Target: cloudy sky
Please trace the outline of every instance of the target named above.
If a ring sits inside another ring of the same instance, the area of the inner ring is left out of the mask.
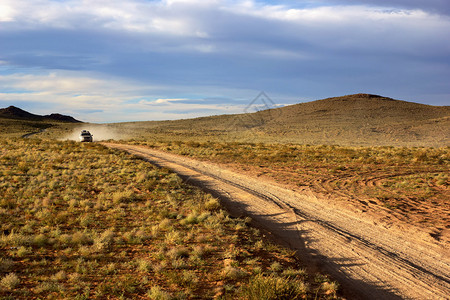
[[[283,105],[361,92],[378,94],[394,98],[435,105],[450,105],[450,2],[446,0],[302,0],[277,1],[248,0],[0,0],[0,107],[14,105],[38,114],[61,112],[89,122],[175,119],[209,115],[242,112],[262,90],[278,105]]]

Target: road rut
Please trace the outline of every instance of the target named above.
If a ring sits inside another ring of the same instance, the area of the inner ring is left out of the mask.
[[[190,182],[201,187],[219,197],[232,214],[250,216],[257,224],[270,232],[297,251],[298,255],[306,264],[328,273],[341,283],[348,299],[450,299],[450,252],[442,245],[428,242],[415,235],[393,231],[358,217],[350,212],[331,207],[311,193],[298,193],[279,186],[227,170],[216,165],[160,151],[143,146],[106,143],[102,144],[108,147],[126,151],[161,167],[169,168]]]

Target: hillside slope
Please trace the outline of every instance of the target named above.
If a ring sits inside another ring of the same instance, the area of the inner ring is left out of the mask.
[[[130,137],[139,138],[154,136],[185,139],[184,138],[230,140],[249,142],[272,142],[314,144],[335,144],[357,146],[391,145],[396,146],[445,146],[450,145],[450,106],[433,106],[392,99],[375,95],[363,94],[330,98],[247,114],[227,115],[172,121],[121,123],[110,126],[128,131]]]
[[[0,109],[0,118],[14,119],[18,120],[37,121],[56,121],[74,123],[80,123],[82,122],[70,116],[64,115],[57,113],[53,113],[49,115],[43,115],[45,116],[33,114],[14,106],[8,106],[10,107]]]
[[[9,107],[0,109],[0,136],[5,137],[16,137],[25,136],[30,133],[42,132],[45,129],[62,126],[62,124],[71,125],[82,123],[72,117],[59,114],[52,114],[43,116],[30,113],[14,106],[9,106]]]
[[[440,107],[426,105],[396,100],[374,95],[358,94],[348,96],[332,98],[306,103],[299,104],[279,109],[279,112],[267,112],[269,118],[273,115],[263,126],[263,130],[268,133],[292,137],[296,135],[301,140],[312,143],[319,141],[323,143],[331,143],[361,145],[391,145],[396,144],[416,146],[441,145],[448,145],[450,141],[450,106]]]

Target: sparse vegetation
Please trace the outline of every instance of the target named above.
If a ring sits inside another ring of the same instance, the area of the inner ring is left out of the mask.
[[[0,142],[0,268],[0,296],[18,299],[41,298],[65,299],[130,298],[159,299],[198,298],[248,299],[255,282],[267,278],[275,282],[285,282],[286,287],[276,288],[276,293],[292,293],[304,298],[330,298],[331,294],[322,288],[323,283],[314,281],[315,276],[306,274],[302,267],[289,250],[261,240],[263,236],[255,229],[248,227],[249,220],[232,218],[220,208],[218,200],[196,188],[185,185],[176,175],[120,152],[106,149],[100,145],[33,139],[5,139]],[[334,281],[328,280],[331,287]]]
[[[67,299],[139,298],[148,299],[215,298],[224,299],[337,299],[338,284],[325,275],[310,275],[287,249],[266,242],[256,229],[248,227],[249,220],[232,218],[222,210],[217,199],[183,183],[175,174],[159,169],[121,152],[108,150],[99,145],[54,141],[67,138],[79,125],[0,118],[0,219],[0,298],[13,299],[46,298]],[[361,211],[383,209],[405,221],[421,226],[438,228],[432,235],[439,239],[442,228],[448,228],[450,191],[449,176],[450,149],[448,145],[448,107],[428,107],[372,97],[368,95],[354,95],[298,105],[290,108],[253,115],[217,116],[190,120],[93,125],[99,131],[119,133],[107,137],[127,137],[128,141],[203,160],[221,163],[240,172],[279,182],[295,189],[310,189],[314,192],[350,199]],[[37,132],[47,129],[34,137],[53,139],[14,139],[28,133]]]
[[[55,122],[30,121],[24,120],[19,120],[4,118],[0,117],[0,135],[3,137],[8,137],[12,138],[19,137],[23,136],[24,134],[31,133],[40,132],[43,130],[51,127],[60,125],[59,123]]]
[[[161,142],[147,142],[135,141],[136,144],[141,144],[182,155],[223,164],[240,172],[276,181],[295,189],[308,188],[317,193],[352,199],[363,210],[367,210],[371,207],[382,207],[390,210],[403,220],[421,226],[444,228],[450,223],[448,207],[450,196],[450,181],[448,173],[450,161],[450,147],[434,148],[412,147],[348,147],[333,145],[301,145],[285,144],[200,142],[194,143],[187,141]]]

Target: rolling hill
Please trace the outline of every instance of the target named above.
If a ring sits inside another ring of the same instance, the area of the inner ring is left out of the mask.
[[[246,142],[271,142],[311,144],[336,144],[354,146],[446,146],[450,145],[450,106],[433,106],[398,100],[371,94],[356,94],[302,103],[248,114],[226,115],[171,121],[154,121],[110,124],[110,126],[126,131],[130,137],[137,138],[151,136],[171,139],[184,138],[215,140],[230,140]]]
[[[9,106],[9,107],[0,109],[0,135],[6,137],[18,137],[33,133],[40,132],[48,128],[61,126],[63,124],[77,124],[81,122],[71,117],[55,113],[53,114],[43,116],[30,113],[14,106]]]
[[[420,146],[443,147],[450,145],[450,106],[432,106],[368,94],[355,94],[345,96],[329,98],[246,114],[224,115],[169,121],[153,121],[98,124],[83,124],[82,128],[76,124],[80,122],[70,117],[57,114],[42,116],[31,114],[15,107],[0,109],[0,127],[9,128],[12,121],[17,126],[29,126],[24,130],[32,133],[32,129],[53,127],[42,134],[47,137],[67,135],[67,132],[76,132],[80,129],[90,129],[99,138],[102,134],[110,138],[123,139],[174,141],[178,140],[251,142],[308,144],[317,145],[321,144],[351,146]]]

